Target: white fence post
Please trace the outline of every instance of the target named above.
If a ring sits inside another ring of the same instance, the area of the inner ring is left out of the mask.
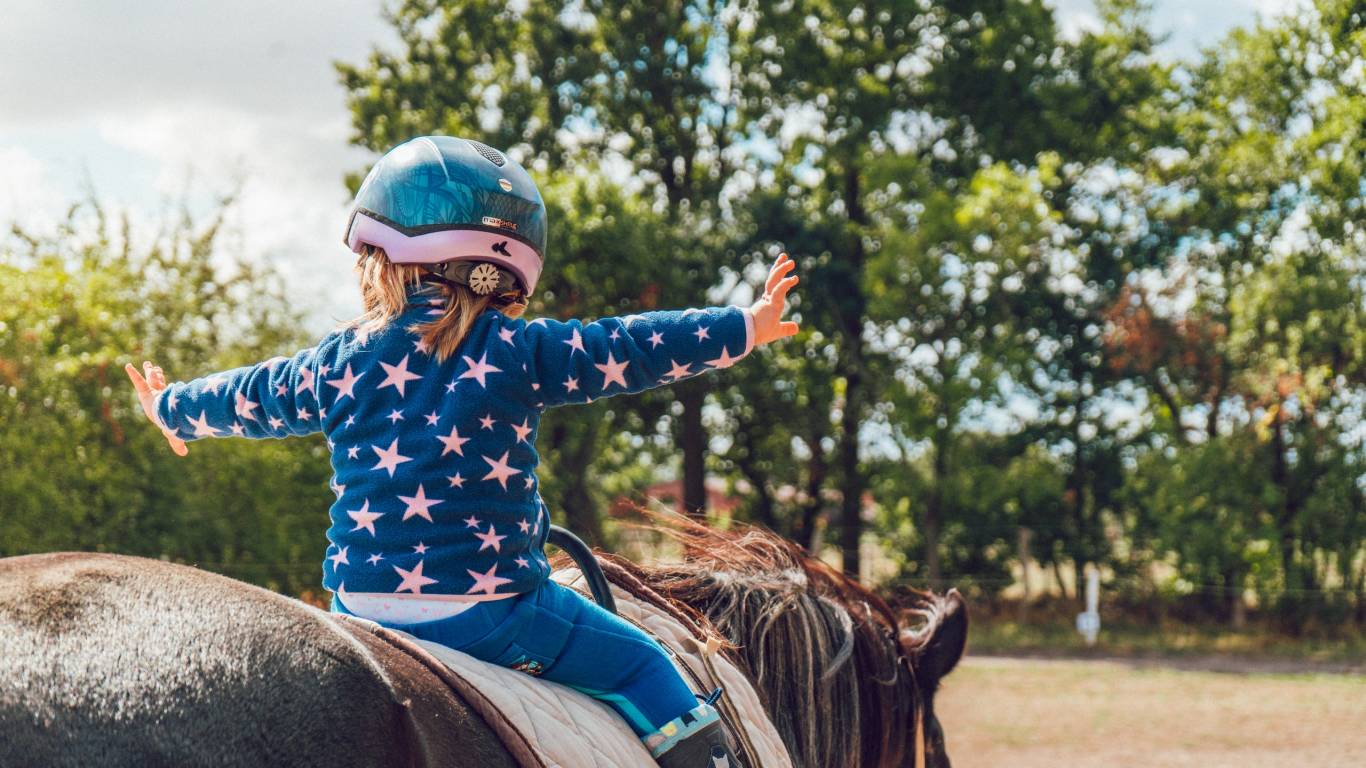
[[[1088,646],[1093,646],[1096,642],[1100,629],[1100,619],[1098,611],[1099,597],[1099,572],[1097,567],[1093,565],[1088,565],[1086,571],[1086,611],[1077,615],[1076,623],[1077,629],[1084,637]]]

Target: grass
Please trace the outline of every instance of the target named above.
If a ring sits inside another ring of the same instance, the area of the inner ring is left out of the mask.
[[[1143,765],[1147,768],[1256,768],[1293,765],[1311,768],[1366,765],[1366,729],[1361,728],[1366,707],[1366,676],[1307,674],[1236,674],[1184,671],[1112,661],[987,658],[969,656],[946,680],[935,705],[955,768],[1013,767],[1034,768]]]
[[[1102,630],[1096,646],[1089,648],[1075,628],[1071,617],[1057,610],[1039,611],[1028,623],[1015,620],[1013,611],[994,614],[980,609],[973,613],[969,648],[976,654],[1082,658],[1115,658],[1191,660],[1204,657],[1254,664],[1262,661],[1272,666],[1297,664],[1309,669],[1366,671],[1366,635],[1359,628],[1345,627],[1295,638],[1274,631],[1263,625],[1254,625],[1243,631],[1234,631],[1224,626],[1167,620],[1145,621],[1127,617],[1102,615]]]

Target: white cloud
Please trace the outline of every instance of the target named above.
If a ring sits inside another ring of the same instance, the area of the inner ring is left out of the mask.
[[[49,229],[61,219],[68,201],[54,183],[46,164],[22,147],[0,145],[0,204],[0,233],[7,234],[12,225],[17,224],[40,231]]]
[[[231,104],[255,112],[302,116],[345,109],[331,64],[334,59],[362,61],[373,43],[393,39],[381,18],[379,0],[236,0],[230,3],[163,0],[112,3],[101,0],[68,0],[40,3],[0,0],[0,47],[9,63],[0,69],[0,93],[5,94],[5,109],[0,114],[0,128],[85,117],[93,113],[122,113],[155,105],[173,105],[195,100]]]
[[[349,147],[349,116],[332,61],[362,61],[374,44],[393,40],[376,0],[303,0],[283,4],[267,0],[209,4],[148,0],[119,4],[82,0],[37,4],[0,0],[0,46],[17,66],[0,67],[0,92],[5,94],[0,127],[0,227],[18,220],[31,227],[55,222],[86,193],[87,180],[109,211],[130,211],[135,222],[155,222],[185,198],[201,212],[216,195],[238,190],[224,237],[227,249],[278,267],[317,331],[359,309],[348,253],[339,240],[348,199],[341,177],[367,163],[368,153]]]
[[[1260,15],[1266,17],[1282,14],[1307,5],[1311,0],[1155,0],[1152,16],[1154,31],[1168,36],[1159,50],[1166,58],[1188,58],[1196,55],[1201,48],[1216,44],[1228,31],[1237,26],[1252,26]],[[1055,16],[1065,36],[1075,39],[1081,32],[1099,29],[1100,23],[1094,0],[1045,0],[1055,11]]]
[[[349,199],[341,182],[343,171],[363,165],[366,153],[346,147],[348,124],[343,114],[327,121],[301,123],[286,117],[268,116],[217,105],[183,105],[175,109],[161,108],[97,121],[99,135],[109,146],[139,155],[155,171],[154,190],[165,198],[178,199],[189,189],[192,204],[203,205],[219,195],[235,191],[238,195],[227,221],[226,244],[230,250],[275,265],[314,316],[319,329],[335,318],[351,315],[360,307],[350,273],[350,254],[339,240]]]

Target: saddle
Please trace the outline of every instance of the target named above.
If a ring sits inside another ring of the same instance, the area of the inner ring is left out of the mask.
[[[379,640],[426,668],[482,717],[520,766],[531,768],[651,768],[657,765],[633,731],[607,705],[567,687],[474,658],[468,655],[353,616],[337,615],[336,619],[351,633]],[[724,687],[726,694],[717,705],[739,743],[735,754],[747,768],[792,768],[791,760],[748,677],[713,646],[697,642],[692,632],[667,613],[612,585],[610,594],[618,615],[642,628],[662,643],[683,675],[699,692]],[[551,577],[569,587],[589,593],[589,582],[577,568],[558,571]],[[591,592],[605,591],[601,582]]]

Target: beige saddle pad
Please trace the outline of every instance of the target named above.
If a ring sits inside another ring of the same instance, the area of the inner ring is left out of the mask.
[[[499,729],[510,727],[521,735],[514,753],[525,764],[550,768],[652,768],[657,765],[630,727],[606,705],[571,688],[480,660],[449,648],[397,632],[424,649],[479,692],[484,702],[472,701],[476,708],[491,707],[497,712],[480,712],[488,720],[498,719]],[[773,725],[760,706],[759,699],[748,678],[721,654],[700,645],[686,628],[654,606],[640,602],[612,584],[619,614],[658,637],[675,654],[673,662],[696,689],[708,691],[719,685],[725,689],[723,713],[740,722],[741,759],[751,768],[791,768],[791,760]],[[554,580],[587,593],[587,588],[578,569],[564,569],[553,574]]]

